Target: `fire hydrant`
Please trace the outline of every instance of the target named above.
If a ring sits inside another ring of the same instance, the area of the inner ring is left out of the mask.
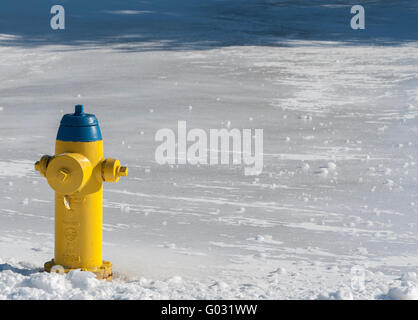
[[[46,177],[48,183],[55,192],[55,250],[53,259],[45,263],[45,271],[50,272],[60,269],[61,271],[68,272],[74,269],[78,269],[95,273],[98,279],[112,280],[112,262],[102,260],[102,256],[103,182],[117,182],[120,177],[128,175],[128,169],[120,164],[119,160],[108,158],[103,158],[103,143],[101,133],[96,115],[84,113],[82,105],[76,105],[74,114],[65,114],[61,121],[56,140],[55,155],[51,156],[45,155],[35,163],[35,169],[40,172],[42,176]]]

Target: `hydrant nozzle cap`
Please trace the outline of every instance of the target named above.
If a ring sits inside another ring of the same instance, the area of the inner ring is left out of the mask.
[[[127,176],[128,174],[128,168],[125,166],[121,166],[119,160],[110,158],[106,158],[102,163],[101,172],[103,181],[108,182],[118,182],[119,178],[122,176]]]
[[[77,153],[63,153],[65,154],[56,155],[50,162],[47,167],[46,176],[48,183],[56,192],[66,195],[70,195],[82,189],[90,178],[92,171],[92,166],[89,160],[84,155]]]

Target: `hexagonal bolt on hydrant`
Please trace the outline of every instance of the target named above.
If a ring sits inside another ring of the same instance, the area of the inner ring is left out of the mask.
[[[128,168],[120,165],[119,160],[109,158],[103,159],[103,143],[101,133],[96,115],[84,113],[82,105],[76,105],[74,114],[65,114],[61,121],[57,136],[54,156],[45,155],[35,163],[35,169],[40,172],[42,176],[46,177],[48,183],[55,192],[55,250],[54,259],[45,263],[45,272],[56,272],[59,268],[65,272],[75,269],[79,269],[95,273],[98,279],[112,279],[112,262],[102,260],[103,182],[117,182],[121,176],[127,176]]]

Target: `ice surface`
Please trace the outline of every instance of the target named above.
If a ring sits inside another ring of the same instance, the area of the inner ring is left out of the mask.
[[[110,1],[93,2],[85,8],[71,7],[74,21],[64,33],[56,34],[47,29],[31,28],[19,11],[19,20],[12,21],[14,7],[0,4],[0,12],[10,12],[0,22],[0,242],[0,298],[67,299],[239,298],[354,299],[395,299],[416,298],[418,222],[417,195],[418,40],[413,15],[416,2],[406,1],[398,8],[393,1],[369,2],[378,11],[369,20],[370,33],[360,36],[346,30],[347,5],[326,6],[327,1],[315,2],[314,10],[303,0],[287,7],[276,1],[242,1],[238,2],[208,1],[206,5],[172,5],[161,0],[148,4],[128,0],[126,7],[112,5]],[[52,191],[47,183],[32,167],[42,154],[52,154],[58,123],[63,113],[71,112],[76,103],[84,103],[86,111],[96,114],[101,124],[106,156],[120,158],[129,168],[129,176],[115,184],[104,185],[104,258],[113,262],[116,276],[112,283],[98,281],[79,271],[63,276],[38,273],[44,263],[53,257],[54,204]],[[160,166],[155,161],[155,132],[162,127],[176,129],[178,120],[186,120],[189,128],[264,128],[264,171],[258,178],[245,176],[240,166]],[[364,271],[364,290],[353,289],[353,267]],[[42,26],[44,4],[26,13]]]

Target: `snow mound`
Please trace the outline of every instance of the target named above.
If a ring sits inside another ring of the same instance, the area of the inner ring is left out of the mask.
[[[418,281],[417,276],[415,272],[405,272],[400,278],[400,282],[401,280],[400,286],[395,286],[389,289],[388,294],[389,299],[401,300],[418,300]]]
[[[417,281],[417,274],[414,272],[406,272],[408,273],[404,273],[401,278],[402,281]]]
[[[418,288],[414,285],[406,285],[408,286],[400,287],[395,287],[390,289],[388,293],[389,298],[397,300],[418,300]]]
[[[93,273],[74,270],[66,274],[40,272],[39,269],[28,269],[6,263],[0,265],[0,300],[9,299],[47,299],[63,299],[80,300],[103,299],[162,299],[181,298],[188,299],[198,298],[195,294],[193,287],[198,287],[191,283],[185,283],[181,277],[173,277],[165,281],[153,281],[142,278],[138,280],[126,282],[116,276],[116,279],[110,282],[103,280],[97,280]]]
[[[148,279],[143,277],[135,278],[116,273],[112,281],[97,280],[93,273],[76,270],[71,271],[67,274],[47,273],[29,263],[10,261],[5,262],[0,259],[0,300],[150,300],[163,300],[172,299],[176,300],[191,299],[207,300],[218,299],[296,299],[288,282],[297,279],[299,275],[283,267],[277,267],[266,274],[266,283],[261,279],[254,283],[247,278],[237,281],[236,279],[226,282],[220,279],[210,279],[198,281],[177,275],[163,280]],[[297,298],[327,300],[387,299],[396,299],[409,300],[418,299],[418,284],[415,272],[408,272],[399,277],[384,280],[382,273],[378,278],[375,274],[369,272],[367,285],[361,291],[353,289],[349,285],[341,284],[336,291],[328,289],[326,285],[312,291],[312,295]],[[315,278],[315,272],[311,275]]]
[[[354,299],[352,291],[348,288],[342,287],[344,288],[341,288],[337,291],[336,292],[332,292],[325,294],[320,294],[318,297],[319,300],[352,300]]]
[[[211,279],[201,282],[184,278],[180,276],[173,276],[164,280],[153,280],[142,277],[138,279],[132,279],[125,275],[115,274],[113,281],[98,280],[93,273],[77,270],[73,270],[67,274],[51,273],[43,272],[39,269],[24,263],[6,262],[8,263],[0,263],[0,300],[122,300],[162,300],[173,299],[177,300],[190,299],[240,299],[247,297],[254,299],[266,299],[266,290],[247,283],[235,282],[229,285],[223,281],[215,281]]]

